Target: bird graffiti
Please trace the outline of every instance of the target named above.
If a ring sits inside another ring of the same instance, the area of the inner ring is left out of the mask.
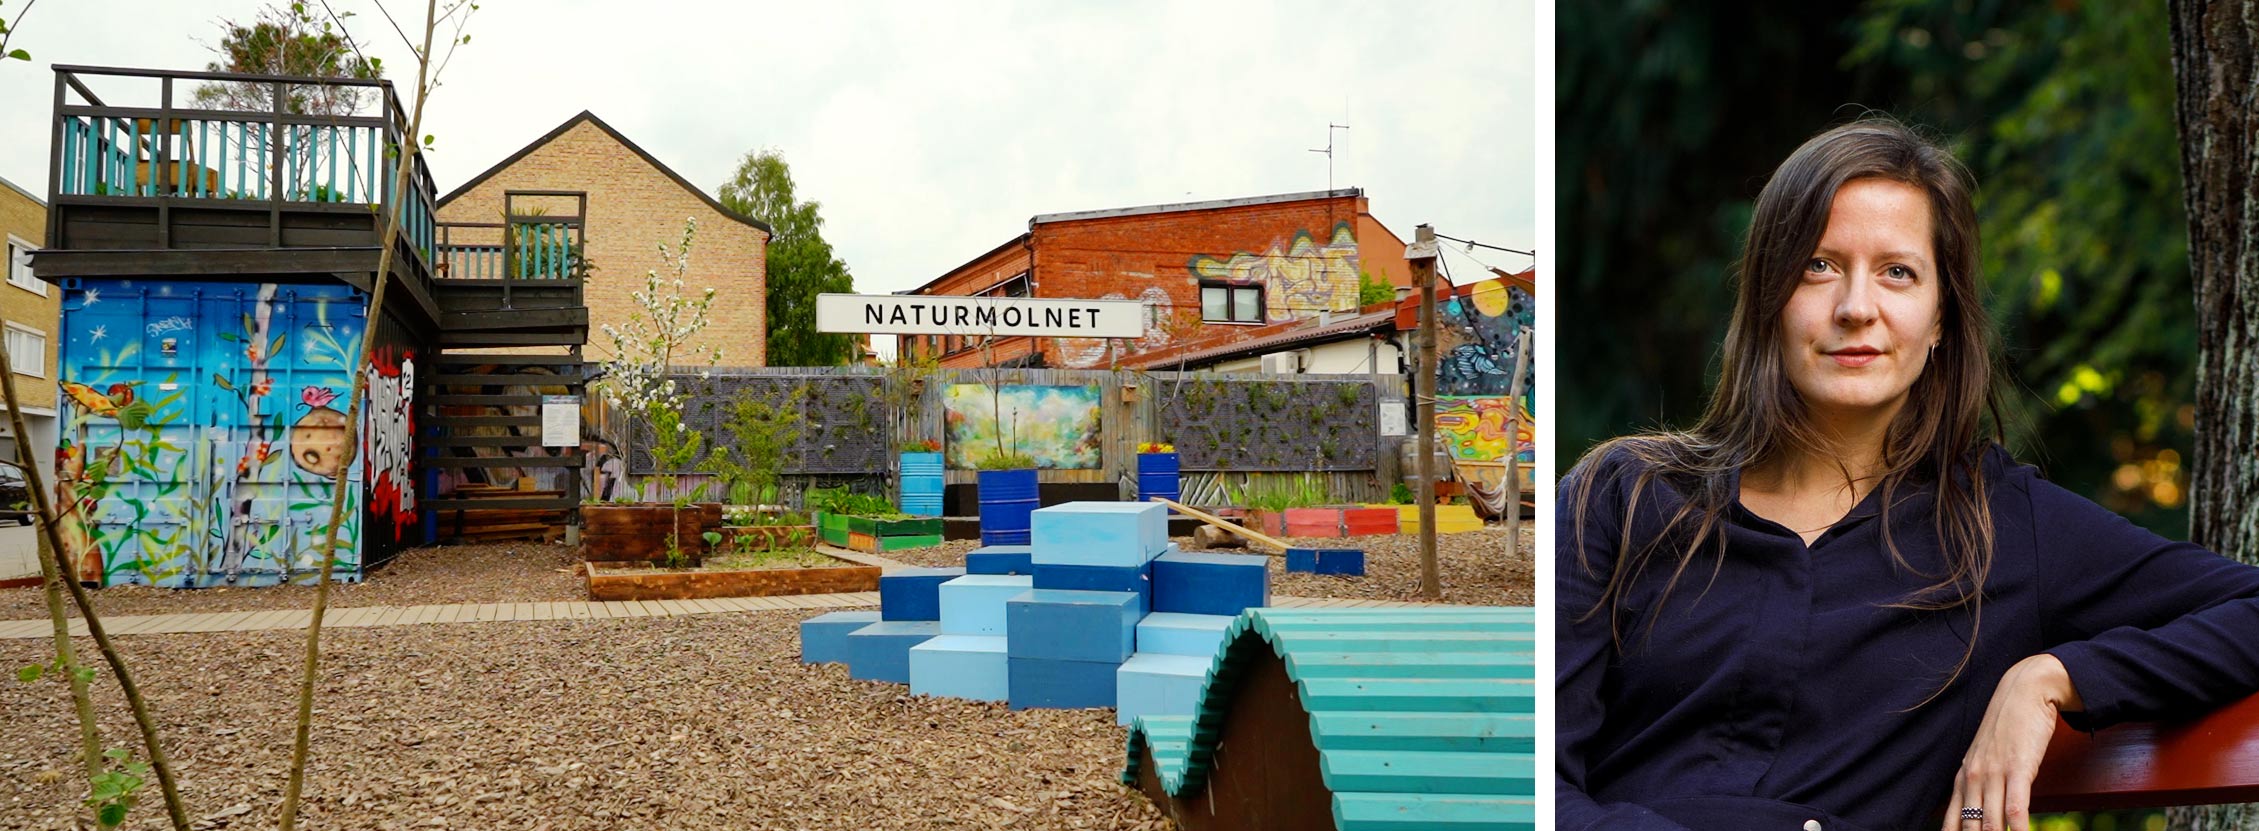
[[[97,416],[116,418],[120,409],[131,404],[134,399],[133,385],[128,383],[113,383],[107,389],[107,393],[99,392],[88,385],[76,382],[63,382],[62,390],[79,407]]]

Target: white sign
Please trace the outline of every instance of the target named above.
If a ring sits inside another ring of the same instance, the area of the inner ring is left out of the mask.
[[[819,294],[815,316],[821,332],[926,335],[982,335],[1096,338],[1138,338],[1144,336],[1144,304],[1138,301],[949,296]]]
[[[1405,402],[1397,401],[1384,402],[1379,410],[1381,436],[1403,436],[1408,434],[1408,419],[1405,412]]]
[[[580,397],[567,395],[544,395],[542,406],[542,447],[576,447],[580,445]]]

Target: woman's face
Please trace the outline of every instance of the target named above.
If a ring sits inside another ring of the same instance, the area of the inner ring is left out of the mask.
[[[1895,180],[1863,178],[1844,183],[1834,196],[1824,234],[1808,261],[1781,317],[1783,365],[1793,388],[1822,424],[1886,423],[1904,403],[1942,333],[1940,276],[1934,249],[1931,204],[1925,190]]]

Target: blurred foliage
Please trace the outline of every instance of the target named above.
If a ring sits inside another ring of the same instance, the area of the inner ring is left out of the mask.
[[[1869,112],[1888,113],[1942,136],[1975,174],[1991,305],[2001,328],[2011,446],[2056,481],[2171,537],[2186,536],[2182,460],[2190,444],[2195,346],[2166,19],[2162,4],[2014,4],[1976,0],[1882,0],[1860,4],[1784,4],[1762,12],[1648,0],[1560,16],[1560,215],[1562,316],[1581,322],[1559,332],[1560,365],[1578,379],[1558,412],[1563,467],[1600,439],[1641,429],[1689,424],[1700,414],[1731,304],[1730,274],[1754,198],[1774,166],[1811,134]]]

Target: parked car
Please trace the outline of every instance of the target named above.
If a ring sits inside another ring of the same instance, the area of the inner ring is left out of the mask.
[[[0,521],[12,520],[21,525],[31,525],[34,521],[27,482],[21,470],[11,466],[0,465]]]

